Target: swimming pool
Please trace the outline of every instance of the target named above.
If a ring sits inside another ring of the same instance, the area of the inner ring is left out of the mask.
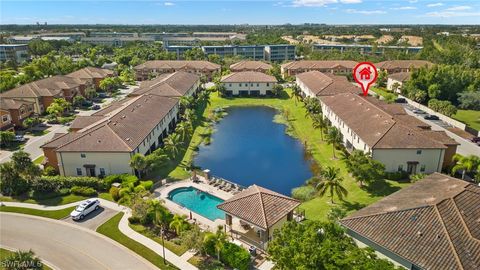
[[[216,219],[224,219],[224,212],[216,207],[217,205],[221,204],[224,200],[202,191],[193,187],[183,187],[172,190],[168,195],[168,199],[196,213],[213,221]]]

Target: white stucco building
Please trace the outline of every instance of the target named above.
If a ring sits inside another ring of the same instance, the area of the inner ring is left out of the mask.
[[[243,72],[236,72],[226,75],[222,77],[221,82],[225,87],[225,94],[229,96],[233,95],[236,96],[238,95],[243,96],[254,96],[265,95],[270,94],[277,81],[275,77],[261,72],[249,71],[245,71]]]

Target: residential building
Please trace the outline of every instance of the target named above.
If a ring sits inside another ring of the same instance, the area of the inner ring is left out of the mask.
[[[137,80],[144,80],[148,79],[150,75],[156,76],[160,74],[167,73],[172,73],[178,71],[184,71],[206,77],[211,80],[214,74],[221,71],[221,66],[207,61],[192,61],[158,60],[154,60],[152,61],[148,61],[144,63],[134,67],[136,74]]]
[[[160,32],[158,33],[140,33],[140,37],[145,37],[152,38],[156,41],[163,41],[163,39],[171,37],[187,37],[190,35],[187,33],[172,33]]]
[[[261,61],[241,61],[230,65],[230,69],[232,72],[236,72],[251,71],[267,73],[271,68],[272,70],[272,65],[269,64]]]
[[[89,37],[99,37],[103,38],[107,37],[124,38],[134,38],[138,37],[138,33],[134,32],[90,32]]]
[[[48,32],[46,33],[40,33],[39,36],[44,37],[67,37],[75,41],[80,41],[82,37],[86,37],[86,34],[83,32]]]
[[[422,67],[429,67],[433,66],[433,63],[429,61],[423,60],[394,60],[390,61],[385,61],[377,63],[375,65],[378,70],[382,70],[387,71],[388,74],[396,73],[401,72],[409,72],[413,70],[411,69],[418,69]]]
[[[404,171],[410,174],[440,172],[451,160],[452,153],[456,152],[457,143],[443,132],[433,131],[417,124],[418,120],[406,114],[403,108],[397,104],[387,104],[372,97],[365,97],[351,93],[343,93],[338,95],[320,97],[323,114],[341,133],[343,142],[347,150],[351,151],[355,149],[368,153],[374,159],[384,164],[386,171],[391,172]]]
[[[285,44],[279,44],[277,45],[266,45],[265,48],[265,60],[275,62],[281,62],[295,59],[295,45]]]
[[[12,117],[9,111],[10,110],[7,110],[2,107],[0,107],[0,130],[3,131],[12,131],[14,130],[14,126],[12,122]]]
[[[114,76],[114,72],[112,70],[93,67],[86,67],[68,74],[66,76],[79,79],[87,82],[88,84],[89,85],[95,87],[98,91],[101,80],[102,80],[108,77],[112,77]]]
[[[340,76],[334,75],[330,73],[323,73],[316,71],[310,71],[298,74],[296,77],[296,83],[300,88],[302,92],[302,97],[313,97],[330,96],[342,93],[353,93],[357,94],[362,93],[362,90],[358,87],[349,82],[345,76]]]
[[[7,38],[7,42],[13,44],[23,44],[28,43],[35,40],[52,41],[61,41],[74,42],[75,40],[69,37],[63,36],[48,36],[32,35],[30,36],[14,36]]]
[[[0,44],[0,62],[4,62],[8,60],[9,60],[13,61],[17,63],[21,63],[26,61],[30,59],[30,57],[28,53],[28,45],[24,44]]]
[[[285,78],[309,71],[319,71],[325,73],[346,74],[350,74],[353,72],[353,68],[357,65],[357,62],[348,60],[301,60],[287,63],[281,65],[281,69],[282,77]]]
[[[183,71],[179,71],[174,73],[165,73],[160,75],[154,79],[146,81],[142,81],[139,87],[128,96],[137,96],[145,94],[157,95],[161,96],[170,97],[175,97],[190,96],[194,95],[199,88],[201,84],[200,77],[194,74],[187,72]]]
[[[391,46],[379,45],[375,46],[363,44],[339,44],[324,43],[320,44],[313,44],[313,50],[320,51],[339,51],[342,53],[350,51],[360,51],[360,53],[365,54],[375,53],[376,54],[383,54],[387,51],[393,51],[391,50],[399,51],[403,51],[407,53],[416,53],[420,51],[424,47],[420,46]],[[372,51],[375,49],[376,47],[376,51]]]
[[[195,46],[166,46],[168,47],[164,47],[166,51],[171,53],[175,53],[177,61],[178,60],[184,60],[184,55],[186,52],[187,51],[197,47]]]
[[[249,96],[255,96],[271,94],[273,88],[277,82],[276,77],[260,72],[247,71],[243,72],[236,72],[226,75],[221,78],[221,82],[225,87],[225,94],[228,96],[234,95]]]
[[[425,178],[386,197],[375,203],[357,211],[340,221],[341,225],[346,228],[347,234],[351,236],[360,247],[370,246],[381,256],[393,261],[396,265],[409,269],[480,269],[480,228],[479,224],[480,216],[480,187],[471,183],[439,173],[433,173]]]
[[[193,37],[212,38],[235,39],[233,38],[240,40],[245,40],[247,35],[234,32],[193,32],[192,35]]]
[[[50,77],[25,84],[0,94],[0,98],[9,98],[21,101],[33,102],[34,106],[34,111],[38,114],[42,114],[48,106],[52,103],[55,98],[64,98],[68,101],[71,102],[75,96],[83,93],[86,87],[86,83],[84,81],[74,78],[62,75],[58,75],[56,76]]]
[[[236,36],[226,37],[206,37],[184,36],[170,36],[168,37],[164,37],[162,41],[163,41],[164,46],[179,45],[186,45],[191,46],[198,45],[196,46],[206,43],[218,43],[222,44],[227,42],[231,42],[235,41],[240,40],[242,39]]]
[[[7,98],[0,98],[0,107],[2,111],[7,111],[10,116],[11,123],[15,128],[22,127],[23,121],[27,118],[34,114],[34,103],[30,101],[19,100]]]
[[[399,73],[395,73],[388,75],[387,84],[387,88],[388,90],[393,91],[397,93],[401,93],[401,89],[403,85],[404,82],[410,79],[410,72],[397,72]]]
[[[94,37],[90,36],[92,37],[84,37],[81,39],[81,43],[82,42],[95,45],[101,45],[108,46],[121,47],[129,43],[136,42],[140,42],[151,43],[156,41],[152,38],[144,37],[120,37],[122,36],[114,37]]]
[[[222,45],[224,46],[218,45],[220,46],[203,46],[202,49],[207,56],[213,54],[219,55],[222,58],[227,56],[231,57],[236,56],[247,59],[256,60],[266,60],[265,51],[265,45]]]
[[[244,242],[261,250],[266,251],[269,242],[274,238],[274,231],[281,228],[285,222],[293,220],[293,212],[301,203],[294,199],[256,185],[253,185],[248,188],[235,195],[217,206],[217,207],[225,212],[225,221],[228,231],[234,239]]]

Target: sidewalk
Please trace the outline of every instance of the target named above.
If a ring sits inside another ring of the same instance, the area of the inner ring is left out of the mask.
[[[104,199],[98,198],[102,206],[116,211],[120,211],[125,213],[119,223],[119,230],[128,237],[142,244],[156,253],[163,258],[163,246],[149,238],[142,235],[130,228],[128,219],[131,215],[131,210],[127,207]],[[165,259],[180,269],[193,270],[198,269],[186,261],[194,255],[187,251],[185,256],[178,256],[169,250],[165,248]],[[1,202],[2,205],[14,207],[21,207],[49,211],[58,210],[78,205],[78,202],[57,206],[48,206],[35,204],[15,202]]]

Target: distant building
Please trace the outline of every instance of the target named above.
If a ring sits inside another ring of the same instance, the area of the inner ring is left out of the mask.
[[[187,51],[197,47],[193,46],[167,46],[169,47],[164,47],[166,51],[171,53],[175,53],[177,61],[178,60],[184,60],[184,55],[186,52]]]
[[[140,33],[140,37],[143,37],[152,38],[156,41],[162,41],[166,38],[175,37],[186,37],[190,36],[189,33],[172,33],[160,32],[158,33]]]
[[[207,56],[213,54],[219,55],[221,58],[226,57],[240,56],[241,58],[255,60],[266,60],[265,51],[265,45],[225,45],[223,46],[203,46],[202,49]]]
[[[100,89],[100,84],[101,80],[105,79],[105,78],[114,76],[114,72],[108,69],[104,69],[93,67],[86,67],[68,74],[66,76],[79,79],[82,80],[87,81],[88,84],[95,87],[96,90]]]
[[[225,87],[225,94],[228,96],[238,96],[236,95],[245,96],[263,96],[271,93],[273,88],[277,82],[275,77],[261,72],[247,71],[242,72],[237,72],[231,73],[222,77],[221,82]]]
[[[342,53],[348,51],[356,50],[363,54],[373,53],[378,54],[384,54],[386,50],[396,50],[403,51],[407,53],[416,53],[420,51],[424,47],[420,46],[387,46],[381,45],[375,46],[363,44],[313,44],[313,50],[320,51],[339,51]],[[376,48],[375,52],[373,50]]]
[[[8,123],[13,125],[13,127],[22,127],[24,120],[34,114],[34,103],[30,101],[13,99],[9,98],[0,98],[0,107],[2,111],[8,111],[8,113],[2,113],[2,131],[4,128],[3,124]],[[3,115],[9,115],[8,119]],[[10,121],[3,121],[8,120]]]
[[[134,38],[138,37],[138,34],[135,32],[90,32],[89,37],[99,37],[103,38],[107,37],[126,38]]]
[[[133,42],[142,42],[151,43],[156,41],[152,38],[144,37],[122,37],[124,36],[106,37],[101,36],[97,37],[85,37],[81,39],[81,43],[82,42],[95,45],[100,45],[109,46],[120,47]]]
[[[480,269],[480,228],[479,224],[480,216],[480,187],[468,182],[438,173],[434,173],[386,197],[375,203],[357,211],[340,221],[341,225],[346,228],[347,234],[351,236],[360,247],[368,246],[395,263],[407,269]]]
[[[289,45],[281,44],[279,45],[266,45],[265,48],[265,60],[275,62],[281,62],[295,59],[295,45]]]
[[[230,70],[233,72],[252,71],[261,72],[265,73],[271,69],[272,69],[272,65],[269,64],[261,61],[241,61],[230,65]]]
[[[72,42],[76,41],[72,38],[67,36],[49,36],[33,35],[31,36],[14,36],[7,38],[7,42],[13,44],[23,44],[28,43],[35,40],[52,41],[61,41]]]
[[[388,74],[403,72],[409,72],[413,70],[414,69],[418,69],[422,67],[429,67],[433,66],[433,63],[429,61],[423,60],[393,60],[389,61],[385,61],[381,62],[375,64],[375,66],[378,70],[382,70],[387,71]]]
[[[309,71],[317,71],[325,73],[346,74],[350,74],[353,72],[353,68],[357,65],[357,62],[348,60],[301,60],[287,63],[281,65],[281,69],[282,77],[284,78],[297,75],[297,74]]]
[[[394,73],[389,75],[387,81],[387,89],[391,91],[395,91],[397,93],[401,93],[401,89],[403,85],[403,83],[410,79],[410,72],[397,72],[399,73]]]
[[[178,71],[183,71],[207,77],[210,80],[216,72],[220,72],[221,68],[220,65],[206,61],[186,61],[164,60],[152,60],[139,65],[134,67],[135,72],[137,80],[147,80],[151,76],[157,76],[161,74],[168,73],[172,73]]]
[[[28,52],[28,45],[24,44],[0,44],[0,61],[3,62],[9,60],[13,61],[17,63],[21,63],[26,61],[30,59]]]

